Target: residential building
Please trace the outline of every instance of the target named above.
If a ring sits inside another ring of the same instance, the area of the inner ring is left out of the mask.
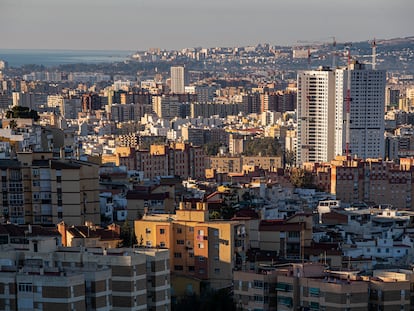
[[[169,145],[151,145],[149,150],[141,150],[137,152],[137,170],[145,172],[143,177],[153,179],[157,176],[167,176],[176,175],[185,179],[189,177],[194,178],[203,178],[205,173],[205,158],[203,149],[201,147],[193,146],[183,143],[172,143]]]
[[[259,249],[265,251],[275,251],[280,258],[293,259],[302,259],[307,258],[306,249],[310,248],[312,240],[312,228],[313,219],[312,214],[296,213],[295,215],[283,220],[262,220],[259,225]]]
[[[297,111],[298,119],[296,164],[301,165],[305,162],[319,162],[330,161],[335,155],[335,83],[335,72],[326,67],[322,67],[318,70],[302,71],[298,73],[297,83],[298,87],[297,100]]]
[[[195,209],[191,208],[191,203],[186,204],[182,202],[175,214],[144,215],[143,219],[135,221],[135,234],[138,240],[145,246],[167,248],[170,252],[170,263],[173,288],[180,287],[178,283],[175,287],[175,275],[178,281],[185,277],[209,284],[211,288],[219,289],[231,286],[233,270],[236,266],[236,253],[243,253],[247,245],[245,236],[237,233],[238,226],[243,226],[242,222],[221,220],[213,221],[209,220],[209,212],[205,203],[198,202]]]
[[[239,310],[261,310],[276,311],[276,295],[277,271],[264,269],[258,272],[252,271],[234,271],[234,302]]]
[[[183,66],[172,66],[170,70],[171,72],[171,93],[176,94],[184,94],[185,92],[185,87],[187,80],[186,76],[185,67]]]
[[[412,210],[412,205],[413,189],[411,181],[412,180],[411,165],[407,167],[397,165],[392,162],[384,161],[380,159],[372,159],[365,161],[359,159],[355,159],[347,161],[345,157],[337,157],[331,163],[331,193],[336,195],[337,199],[347,203],[360,202],[373,202],[377,204],[392,204],[394,207],[403,209],[407,208]]]
[[[282,161],[281,157],[271,157],[249,156],[216,156],[208,158],[208,168],[216,170],[217,173],[241,173],[246,171],[250,171],[252,168],[257,167],[263,169],[263,170],[276,171],[277,169],[282,167]]]
[[[89,221],[95,224],[100,224],[99,195],[99,186],[98,165],[92,163],[75,160],[53,160],[52,153],[32,152],[19,152],[16,160],[0,160],[0,167],[2,174],[2,188],[3,198],[0,205],[4,218],[13,223],[22,224],[26,223],[39,224],[55,224],[63,220],[69,225],[79,225]]]
[[[386,74],[385,70],[368,69],[364,64],[354,61],[346,68],[338,69],[335,71],[336,87],[336,112],[335,116],[336,124],[336,146],[335,155],[346,155],[346,150],[347,136],[346,132],[347,124],[346,116],[347,112],[346,106],[350,104],[349,113],[349,142],[348,152],[350,156],[356,156],[363,159],[372,158],[383,158],[385,147],[384,133],[385,123],[384,119]],[[347,93],[349,90],[349,102],[347,99]]]
[[[317,70],[302,71],[298,73],[298,93],[297,97],[298,129],[297,163],[301,165],[305,162],[324,162],[332,160],[336,155],[342,155],[357,156],[363,159],[383,157],[385,148],[384,136],[385,86],[385,71],[381,70],[367,69],[364,64],[354,61],[346,67],[333,70],[327,67],[321,67]]]
[[[0,305],[3,310],[56,310],[56,308],[83,310],[100,310],[104,311],[115,310],[170,310],[171,305],[170,294],[169,263],[169,250],[141,249],[117,249],[105,250],[98,248],[62,248],[56,249],[56,245],[41,251],[14,251],[7,245],[2,245],[0,276],[0,288],[5,289],[0,296]]]

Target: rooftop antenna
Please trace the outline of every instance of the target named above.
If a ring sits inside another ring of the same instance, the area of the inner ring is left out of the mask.
[[[376,42],[375,37],[372,43],[371,42],[372,52],[372,69],[375,70],[376,68]]]

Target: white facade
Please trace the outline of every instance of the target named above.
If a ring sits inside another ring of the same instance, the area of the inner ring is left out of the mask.
[[[334,72],[327,68],[322,68],[319,70],[303,71],[298,73],[298,84],[297,105],[298,121],[297,164],[301,165],[305,162],[324,162],[329,161],[334,158],[335,108],[335,85]]]
[[[384,119],[386,74],[384,70],[378,70],[366,69],[364,65],[357,62],[350,65],[350,70],[344,69],[336,69],[336,122],[337,120],[336,134],[337,142],[335,146],[337,154],[344,154],[346,141],[345,136],[346,92],[348,87],[347,83],[348,79],[347,74],[351,71],[350,84],[350,140],[349,151],[351,156],[356,156],[362,159],[384,157],[385,148],[384,131],[385,123]],[[343,123],[343,129],[340,128]]]
[[[182,66],[175,66],[171,67],[171,93],[178,94],[184,94],[185,92],[185,68]]]
[[[385,146],[384,132],[385,124],[384,118],[385,104],[385,89],[386,75],[385,71],[368,69],[362,64],[355,62],[348,68],[337,69],[333,71],[328,68],[323,67],[318,70],[303,71],[298,73],[298,87],[297,102],[298,126],[297,164],[301,165],[305,162],[324,162],[332,160],[336,155],[345,155],[346,151],[347,107],[348,72],[350,72],[350,111],[349,134],[349,155],[365,159],[370,158],[384,158]]]

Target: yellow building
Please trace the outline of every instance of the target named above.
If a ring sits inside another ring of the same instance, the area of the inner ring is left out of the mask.
[[[208,282],[212,288],[222,288],[231,286],[232,272],[236,265],[236,253],[244,252],[245,236],[237,233],[242,231],[239,227],[244,225],[237,221],[210,221],[208,210],[205,203],[198,203],[196,209],[191,209],[191,206],[181,203],[175,215],[164,214],[160,215],[146,215],[140,220],[135,220],[135,232],[138,242],[141,246],[168,248],[170,252],[170,267],[173,274],[172,283],[175,281],[174,276],[179,276],[178,280],[185,276],[202,281]],[[183,287],[178,283],[174,288]]]
[[[276,171],[276,169],[282,167],[282,161],[281,157],[247,156],[217,156],[208,158],[208,165],[210,169],[216,170],[217,173],[242,173],[245,171],[251,171],[251,167],[257,167],[261,168],[265,170]]]
[[[20,224],[28,223],[37,224],[56,224],[63,220],[70,225],[81,225],[87,221],[96,224],[100,224],[99,191],[99,177],[98,172],[99,166],[93,163],[74,160],[56,160],[52,158],[52,153],[44,152],[18,152],[16,160],[0,160],[0,169],[2,173],[2,192],[7,195],[7,200],[1,200],[0,208],[6,220]]]

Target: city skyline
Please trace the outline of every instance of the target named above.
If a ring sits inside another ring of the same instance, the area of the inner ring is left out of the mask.
[[[220,2],[216,0],[205,2],[197,2],[186,0],[171,2],[163,0],[149,2],[126,0],[114,2],[108,0],[100,1],[59,1],[41,0],[34,2],[24,0],[18,1],[4,0],[0,5],[0,25],[4,34],[1,47],[5,49],[60,49],[103,50],[142,50],[154,47],[165,49],[175,49],[200,46],[207,47],[252,45],[265,42],[274,45],[293,45],[305,42],[331,42],[334,35],[338,41],[360,41],[372,38],[384,39],[411,36],[413,24],[410,15],[414,8],[414,2],[399,0],[391,2],[383,0],[371,0],[360,2],[353,0],[335,3],[320,0],[306,1],[302,0],[286,1],[278,1],[260,0],[253,3],[248,0]]]

